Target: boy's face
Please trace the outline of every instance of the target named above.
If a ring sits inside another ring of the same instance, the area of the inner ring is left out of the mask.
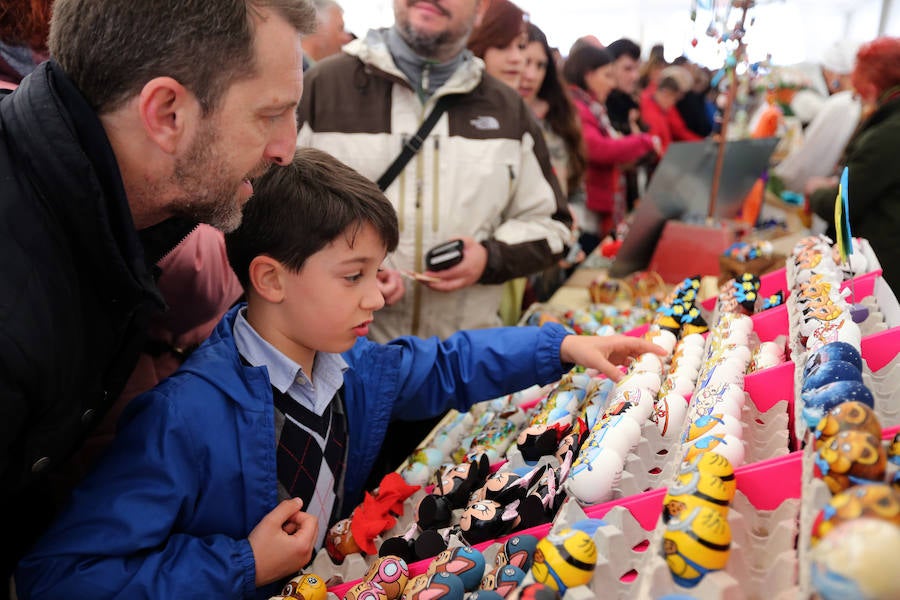
[[[308,258],[299,272],[287,274],[283,304],[285,329],[284,333],[288,342],[297,346],[300,351],[344,352],[352,347],[358,337],[366,336],[375,312],[384,306],[384,299],[377,282],[377,273],[386,255],[385,245],[373,226],[366,224],[357,232],[351,248],[346,233],[339,236],[323,249]]]

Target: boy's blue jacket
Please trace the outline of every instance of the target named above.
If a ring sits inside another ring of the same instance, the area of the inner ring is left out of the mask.
[[[255,587],[255,563],[247,535],[277,504],[275,424],[272,394],[266,368],[242,365],[231,334],[238,306],[227,313],[211,336],[170,379],[132,401],[122,416],[116,439],[96,468],[73,493],[73,501],[16,570],[19,598],[43,598],[62,594],[68,598],[267,598],[280,590]],[[406,337],[381,346],[362,338],[343,356],[350,366],[345,375],[344,393],[350,437],[343,507],[349,512],[361,501],[362,487],[382,443],[389,419],[434,416],[450,407],[465,411],[475,402],[491,399],[535,384],[547,384],[560,378],[565,370],[558,353],[565,331],[560,325],[548,325],[541,328],[520,327],[461,332],[444,341]]]

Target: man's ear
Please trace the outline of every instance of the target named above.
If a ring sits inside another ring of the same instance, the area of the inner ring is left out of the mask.
[[[481,26],[483,19],[490,4],[492,0],[477,0],[478,4],[477,4],[475,20],[473,28],[477,28]]]
[[[260,255],[252,260],[249,266],[249,283],[257,294],[265,300],[271,303],[279,303],[284,300],[285,294],[283,275],[286,271],[283,264],[270,256]]]
[[[194,95],[176,80],[170,77],[158,77],[151,80],[144,85],[139,96],[139,110],[141,122],[147,136],[165,152],[169,154],[175,154],[179,146],[185,139],[192,123],[197,123],[202,116],[200,104]]]

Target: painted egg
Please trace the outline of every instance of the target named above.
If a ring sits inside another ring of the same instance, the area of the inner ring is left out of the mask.
[[[696,586],[706,573],[723,569],[727,563],[730,550],[731,538],[730,526],[718,511],[705,507],[696,507],[682,518],[670,520],[663,535],[663,545],[662,554],[676,583],[687,588]]]
[[[386,592],[376,583],[368,581],[362,581],[349,589],[344,596],[345,600],[389,600]]]
[[[389,555],[376,559],[372,564],[363,579],[366,581],[371,581],[380,585],[384,590],[390,600],[399,598],[409,579],[409,569],[407,564],[401,557]]]
[[[510,600],[560,600],[560,594],[556,589],[542,583],[532,583],[521,587],[510,595]]]
[[[436,600],[440,599],[451,600],[463,600],[465,593],[465,588],[462,580],[456,575],[446,572],[439,572],[433,574],[415,577],[408,585],[402,596],[402,600]]]
[[[706,341],[703,335],[694,333],[684,336],[681,340],[682,344],[685,348],[690,347],[696,347],[702,349],[705,345]]]
[[[733,467],[726,457],[715,453],[707,452],[701,454],[689,461],[684,461],[680,464],[678,474],[695,473],[706,473],[714,476],[722,480],[727,489],[729,494],[733,497],[736,489],[736,480]]]
[[[882,435],[882,429],[876,413],[868,406],[862,403],[854,401],[848,401],[838,405],[827,413],[818,423],[815,430],[815,448],[818,449],[841,431],[855,430],[868,432],[880,440]],[[888,460],[891,460],[890,448],[888,454]]]
[[[624,458],[618,453],[610,448],[602,448],[581,454],[572,466],[570,473],[564,484],[568,492],[583,504],[594,504],[607,501],[612,497],[614,487],[619,484],[624,468]]]
[[[325,600],[327,596],[327,588],[324,580],[316,574],[301,574],[294,577],[287,582],[281,592],[281,596],[289,598],[302,598],[305,600]]]
[[[591,450],[606,447],[613,449],[621,456],[627,456],[634,447],[641,441],[641,428],[634,420],[624,415],[619,415],[612,418],[601,428],[592,432],[583,446],[582,452],[587,452]]]
[[[662,519],[666,523],[673,518],[681,518],[695,508],[704,506],[720,512],[723,518],[727,519],[729,506],[734,494],[734,487],[728,485],[720,478],[708,473],[696,471],[679,475],[668,489],[663,501]]]
[[[538,543],[531,572],[535,581],[549,586],[564,594],[568,588],[586,584],[591,581],[597,560],[597,548],[590,536],[581,530],[564,529],[557,533],[551,532]]]
[[[651,415],[651,420],[655,422],[662,437],[675,437],[680,431],[687,412],[687,402],[680,394],[670,393],[657,401],[654,407],[654,411]]]
[[[804,363],[803,374],[804,378],[815,367],[825,362],[836,360],[847,362],[856,366],[861,372],[863,368],[862,359],[858,348],[847,343],[838,341],[823,345],[815,351],[809,354]]]
[[[849,430],[840,432],[819,448],[814,457],[814,475],[826,483],[834,495],[854,485],[883,481],[885,476],[887,463],[886,452],[878,438],[864,431]]]
[[[653,343],[660,346],[666,350],[667,354],[671,355],[677,342],[677,338],[671,331],[664,330],[653,332],[647,332],[648,339]]]
[[[900,553],[900,527],[890,525],[876,519],[860,518],[840,524],[830,531],[809,554],[811,583],[823,600],[844,600],[850,598],[865,600],[900,598],[900,580],[895,576],[896,558]]]
[[[801,413],[808,427],[813,431],[824,415],[841,403],[848,401],[858,401],[874,409],[874,398],[869,390],[864,384],[854,381],[838,381],[801,393],[801,399],[803,404]]]
[[[862,383],[862,372],[852,364],[844,361],[836,360],[831,360],[814,367],[809,371],[803,380],[801,388],[801,392],[806,392],[830,383],[841,381],[854,381]]]
[[[682,441],[688,443],[692,442],[707,434],[712,435],[719,435],[730,434],[736,437],[742,437],[743,429],[741,422],[729,414],[715,413],[716,414],[703,415],[690,424],[688,428],[683,435]]]
[[[482,590],[492,590],[498,592],[504,598],[517,588],[522,581],[526,577],[526,573],[518,567],[513,565],[507,565],[494,568],[486,574],[482,580],[481,587]]]
[[[463,546],[445,550],[432,560],[427,569],[427,574],[432,575],[447,573],[457,576],[461,581],[466,591],[472,591],[478,588],[485,570],[485,559],[482,553],[478,550],[469,546]]]
[[[526,572],[530,571],[533,561],[533,557],[539,540],[535,536],[527,534],[517,534],[507,539],[503,546],[499,549],[495,559],[496,566],[503,566],[507,564],[516,566]]]
[[[900,466],[900,432],[898,432],[893,438],[889,446],[887,451],[887,455],[888,459],[891,464]]]
[[[745,450],[743,443],[739,438],[729,434],[721,436],[708,435],[699,438],[687,447],[685,453],[685,460],[691,460],[701,453],[706,452],[714,452],[723,456],[736,468],[741,466],[744,462]]]
[[[642,390],[651,392],[654,397],[657,394],[661,385],[661,379],[660,374],[646,371],[628,373],[616,385],[614,392],[614,402],[617,395],[625,391],[637,391]]]
[[[834,528],[842,523],[863,517],[880,519],[900,526],[900,493],[887,484],[879,483],[873,483],[862,485],[857,485],[835,495],[819,513],[815,519],[811,531],[811,541],[814,546]]]

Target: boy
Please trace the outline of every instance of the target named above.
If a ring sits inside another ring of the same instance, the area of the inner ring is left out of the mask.
[[[402,338],[381,346],[364,338],[374,313],[385,303],[376,283],[379,266],[398,241],[398,217],[374,184],[320,150],[302,149],[289,167],[273,170],[254,184],[255,196],[246,204],[242,226],[226,238],[229,259],[247,293],[247,303],[230,310],[210,337],[169,380],[132,402],[122,419],[117,437],[106,457],[76,491],[71,505],[18,568],[16,579],[22,598],[61,592],[70,597],[106,598],[127,594],[140,597],[181,598],[203,595],[216,598],[267,597],[278,590],[273,584],[303,568],[320,544],[329,523],[350,512],[362,498],[362,487],[390,420],[400,416],[425,418],[450,408],[467,410],[473,403],[560,378],[572,361],[601,369],[618,378],[612,363],[649,351],[663,353],[659,347],[637,338],[567,336],[560,325],[461,332],[445,340]]]

